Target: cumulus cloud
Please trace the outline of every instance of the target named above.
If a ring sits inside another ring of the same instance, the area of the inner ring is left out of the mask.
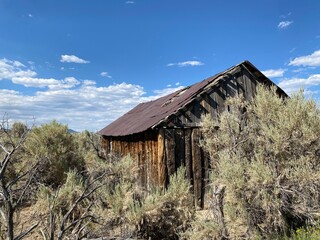
[[[14,84],[18,84],[27,87],[35,87],[42,88],[47,87],[50,89],[57,89],[72,88],[81,83],[73,77],[68,77],[61,80],[56,79],[52,78],[36,78],[37,73],[27,68],[25,65],[18,61],[13,61],[6,59],[0,59],[0,80],[11,80]]]
[[[287,70],[285,69],[279,68],[281,69],[271,69],[263,71],[262,72],[263,74],[269,78],[283,77],[284,73]]]
[[[81,83],[78,80],[73,77],[68,77],[62,80],[59,80],[51,78],[42,78],[22,77],[14,77],[16,78],[12,78],[12,82],[16,84],[20,84],[25,86],[26,87],[38,87],[42,88],[47,87],[50,89],[57,89],[72,88]]]
[[[184,88],[183,86],[180,86],[176,87],[168,87],[164,89],[159,90],[155,90],[154,93],[155,93],[155,97],[153,98],[156,98],[167,95],[176,91]]]
[[[16,91],[4,90],[0,90],[0,108],[3,112],[7,112],[11,118],[25,122],[30,121],[35,118],[37,124],[49,122],[54,119],[67,124],[72,128],[76,130],[82,130],[87,129],[95,131],[100,129],[125,112],[142,101],[144,92],[142,87],[136,85],[122,83],[120,84],[103,87],[97,87],[93,85],[87,85],[83,84],[79,89],[58,89],[46,91],[39,91],[34,95],[25,95]],[[126,98],[126,102],[122,101]]]
[[[49,122],[54,119],[62,123],[68,124],[70,128],[79,131],[86,129],[93,131],[100,130],[108,124],[128,111],[139,103],[152,100],[182,88],[183,87],[173,88],[168,88],[161,90],[156,90],[152,96],[145,96],[145,92],[143,87],[139,85],[125,83],[115,84],[99,87],[96,86],[94,81],[90,80],[86,80],[81,83],[80,88],[68,89],[53,89],[37,91],[34,95],[23,94],[17,91],[4,89],[0,90],[0,105],[1,113],[8,112],[10,119],[19,120],[25,122],[31,122],[35,117],[36,125]]]
[[[82,59],[74,55],[61,55],[60,62],[75,63],[84,64],[89,63],[89,61]]]
[[[81,83],[83,83],[83,85],[94,85],[97,83],[95,81],[89,80],[85,80]]]
[[[2,59],[0,62],[0,79],[10,80],[14,83],[28,87],[36,87],[39,89],[34,93],[24,93],[10,89],[0,89],[0,115],[8,112],[10,119],[16,121],[31,122],[35,119],[37,125],[50,122],[54,119],[64,124],[68,124],[70,128],[80,131],[87,129],[93,131],[100,130],[108,124],[128,111],[139,103],[152,100],[182,88],[181,86],[167,88],[154,91],[151,96],[147,96],[143,87],[139,85],[126,83],[114,84],[108,84],[104,86],[97,86],[96,82],[88,79],[81,81],[73,77],[67,77],[61,80],[53,78],[44,78],[36,77],[37,73],[28,69],[21,62]]]
[[[297,78],[285,79],[279,82],[279,86],[284,89],[287,93],[290,93],[295,92],[302,88],[305,89],[307,89],[314,86],[319,86],[320,84],[320,74],[313,74],[306,78]]]
[[[134,4],[136,2],[132,1],[127,1],[124,3],[129,4]]]
[[[181,67],[192,66],[200,66],[205,64],[203,63],[202,62],[193,60],[194,61],[186,61],[182,62],[172,63],[167,64],[167,66],[177,66]]]
[[[112,78],[112,76],[110,76],[108,72],[101,72],[100,75],[101,76],[109,78]]]
[[[294,21],[282,21],[278,24],[278,28],[281,29],[285,29],[289,27],[293,22]]]
[[[5,59],[0,59],[0,80],[7,79],[11,79],[15,77],[34,77],[36,74],[36,72],[30,70],[25,68],[25,65],[18,61],[13,61],[3,58]]]
[[[303,56],[294,58],[294,59],[289,62],[289,65],[294,66],[302,66],[315,67],[320,66],[320,50],[318,50],[309,55]]]

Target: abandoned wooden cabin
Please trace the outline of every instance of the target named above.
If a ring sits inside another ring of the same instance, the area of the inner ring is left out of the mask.
[[[186,166],[186,177],[191,181],[195,198],[195,204],[203,207],[207,188],[208,171],[210,167],[210,162],[207,155],[199,146],[200,134],[199,128],[202,114],[209,114],[216,119],[219,113],[230,106],[225,106],[226,98],[242,93],[246,99],[250,100],[255,96],[257,83],[269,85],[276,85],[265,76],[253,65],[247,60],[227,70],[200,82],[153,101],[140,104],[100,131],[104,152],[125,155],[130,154],[139,166],[140,184],[148,189],[154,186],[166,186],[169,182],[169,176],[175,172],[179,166]],[[287,96],[284,91],[278,88],[279,95]]]

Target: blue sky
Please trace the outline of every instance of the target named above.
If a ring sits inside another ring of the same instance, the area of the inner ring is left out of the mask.
[[[36,124],[47,123],[54,119],[78,131],[86,129],[93,131],[99,130],[140,102],[151,100],[182,87],[193,84],[248,59],[289,94],[304,87],[306,94],[318,100],[320,95],[320,0],[291,1],[277,0],[260,1],[176,0],[63,0],[0,0],[0,114],[7,113],[12,121],[18,120],[31,124],[34,118]]]

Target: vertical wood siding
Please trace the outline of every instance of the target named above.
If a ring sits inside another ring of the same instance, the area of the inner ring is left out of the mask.
[[[175,173],[180,166],[185,166],[186,170],[186,177],[190,180],[194,194],[195,205],[201,207],[205,206],[205,197],[208,193],[208,182],[210,166],[210,161],[208,156],[201,148],[199,144],[201,137],[200,128],[201,116],[204,114],[209,114],[216,119],[223,110],[232,110],[232,106],[225,106],[225,100],[237,94],[241,94],[248,100],[252,100],[256,92],[256,88],[258,80],[253,77],[251,73],[244,68],[238,68],[232,75],[224,76],[224,79],[218,84],[213,84],[211,88],[206,89],[182,110],[172,117],[158,129],[145,131],[141,133],[128,136],[118,137],[103,137],[102,146],[104,152],[122,155],[131,155],[139,167],[140,184],[149,190],[156,187],[166,187],[169,183],[169,176]]]
[[[140,184],[147,189],[150,190],[156,187],[166,187],[169,183],[169,176],[175,173],[180,166],[186,167],[186,176],[192,184],[195,197],[195,204],[200,207],[203,207],[204,203],[203,201],[206,187],[209,167],[209,159],[203,154],[199,144],[201,136],[199,128],[189,128],[185,129],[162,129],[150,131],[132,136],[120,137],[113,138],[103,137],[101,145],[110,151],[107,153],[117,154],[121,156],[127,155],[131,155],[139,168]]]

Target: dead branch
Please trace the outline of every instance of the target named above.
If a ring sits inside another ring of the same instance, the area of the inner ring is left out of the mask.
[[[89,214],[89,210],[90,210],[93,204],[92,202],[87,208],[83,215],[79,218],[73,221],[68,225],[66,225],[69,218],[72,213],[77,206],[79,204],[84,200],[88,198],[89,197],[101,187],[104,185],[103,183],[96,186],[89,190],[91,186],[105,176],[105,172],[93,180],[89,183],[87,185],[81,194],[72,205],[66,214],[64,215],[60,225],[58,234],[57,238],[58,240],[62,240],[64,234],[72,227],[78,224],[82,225],[82,223],[85,219],[89,219],[91,220],[95,218],[94,216]],[[79,231],[78,234],[80,233]]]

